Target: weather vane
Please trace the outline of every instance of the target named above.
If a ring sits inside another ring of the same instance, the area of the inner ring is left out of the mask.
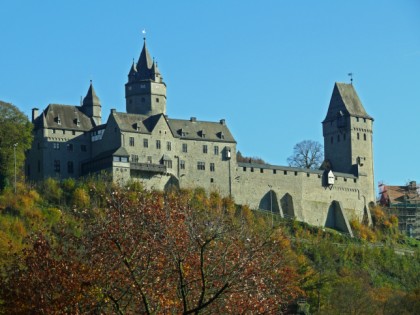
[[[146,30],[144,29],[142,30],[143,38],[145,41],[146,39]]]
[[[350,76],[350,83],[353,84],[353,73],[351,72],[347,74],[349,75],[347,76]]]

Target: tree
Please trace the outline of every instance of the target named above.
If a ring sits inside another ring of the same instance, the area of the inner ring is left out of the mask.
[[[83,236],[74,236],[67,233],[65,228],[55,237],[51,239],[43,234],[31,238],[23,255],[3,273],[4,278],[0,284],[0,295],[5,313],[65,313],[167,314],[230,313],[234,314],[257,313],[279,313],[300,294],[296,272],[288,260],[288,248],[279,229],[258,229],[228,208],[233,206],[232,202],[222,199],[215,193],[208,198],[199,191],[171,192],[164,196],[163,193],[117,189],[107,199],[108,205],[102,209],[93,209],[94,215],[88,214],[85,220]],[[82,217],[85,209],[75,209]]]
[[[311,140],[305,140],[298,143],[294,146],[293,150],[293,154],[287,160],[290,166],[295,167],[310,169],[315,169],[319,168],[324,158],[323,155],[323,146],[319,142]]]
[[[25,151],[31,147],[32,141],[32,124],[28,119],[18,108],[11,104],[0,101],[0,190],[4,189],[4,187],[13,182],[15,166],[15,154],[14,150],[16,150],[16,165],[17,175],[21,178],[25,159]]]

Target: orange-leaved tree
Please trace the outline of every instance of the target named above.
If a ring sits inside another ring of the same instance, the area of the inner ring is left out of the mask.
[[[193,191],[166,194],[143,191],[139,192],[116,189],[107,199],[107,208],[94,210],[95,216],[90,213],[84,225],[83,236],[75,236],[67,233],[57,236],[55,243],[42,236],[33,239],[29,248],[11,269],[3,283],[2,296],[5,311],[18,313],[45,312],[53,313],[65,310],[71,313],[99,312],[124,314],[143,313],[149,314],[164,313],[196,314],[201,312],[210,313],[278,313],[299,295],[297,272],[289,265],[287,245],[280,230],[256,228],[240,215],[235,216],[231,208],[233,203],[214,194],[205,201],[206,207],[198,207]],[[201,193],[199,199],[208,198]],[[16,300],[23,301],[17,307]]]

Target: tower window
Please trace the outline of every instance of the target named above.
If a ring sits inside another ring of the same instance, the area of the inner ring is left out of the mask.
[[[134,137],[130,137],[129,140],[129,144],[130,146],[134,146],[134,140],[135,142]]]
[[[368,140],[367,139],[366,134],[364,134],[364,141]]]
[[[186,153],[187,151],[188,153],[188,147],[186,143],[183,143],[182,146],[182,152]]]
[[[361,139],[360,138],[360,134],[358,132],[357,134],[357,140]]]
[[[54,150],[60,150],[60,143],[56,142],[54,142],[53,145]]]
[[[143,146],[144,148],[148,148],[148,139],[143,139]]]
[[[156,98],[156,102],[159,103],[159,98]]]
[[[67,168],[68,175],[69,174],[73,174],[74,170],[73,161],[68,161]]]
[[[161,149],[161,141],[160,140],[156,140],[156,149]]]
[[[207,154],[208,152],[208,146],[207,145],[203,145],[203,153]]]
[[[356,121],[359,122],[359,117],[356,117]]]
[[[54,160],[54,171],[57,173],[61,172],[60,171],[60,160]]]

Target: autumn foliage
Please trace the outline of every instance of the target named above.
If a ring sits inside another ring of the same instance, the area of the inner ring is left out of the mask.
[[[8,313],[22,314],[35,313],[83,313],[152,314],[233,313],[279,313],[301,293],[296,272],[290,265],[288,243],[283,241],[285,236],[277,229],[267,229],[262,233],[261,228],[252,224],[236,213],[233,203],[228,199],[222,199],[216,193],[208,197],[200,190],[163,194],[159,193],[118,189],[106,196],[107,206],[87,213],[81,208],[73,208],[81,216],[85,216],[83,233],[80,237],[59,228],[55,233],[40,232],[33,235],[27,240],[27,247],[9,268],[1,290],[4,310]]]

